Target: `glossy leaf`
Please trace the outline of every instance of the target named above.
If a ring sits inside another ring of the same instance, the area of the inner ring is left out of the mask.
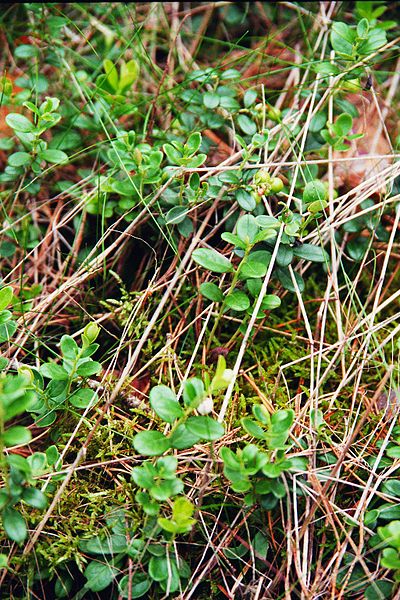
[[[321,247],[310,244],[305,243],[300,246],[293,248],[293,252],[296,257],[313,262],[319,262],[321,263],[329,261],[329,256],[325,250]]]
[[[271,259],[271,255],[268,251],[258,250],[253,252],[245,259],[241,265],[240,270],[240,279],[257,278],[264,277],[266,273]]]
[[[223,302],[224,297],[221,291],[217,285],[210,282],[206,282],[200,285],[200,293],[205,297],[213,302]]]
[[[166,386],[162,385],[159,385],[152,388],[150,392],[150,404],[153,409],[162,420],[168,423],[172,423],[183,416],[184,412],[178,401],[174,392]]]
[[[235,290],[225,297],[225,301],[224,302],[225,306],[235,311],[241,312],[247,310],[250,305],[250,301],[247,295],[243,291]]]
[[[13,129],[18,132],[24,132],[22,133],[32,132],[35,128],[34,124],[26,117],[20,114],[16,113],[9,113],[5,118],[7,125]]]
[[[190,417],[186,422],[186,426],[189,431],[195,435],[199,436],[202,440],[213,441],[220,439],[224,435],[225,431],[223,425],[215,420],[207,416],[197,416],[195,417]]]
[[[31,441],[32,437],[30,430],[25,427],[21,426],[14,426],[5,431],[3,436],[3,440],[6,447],[16,446],[29,443]]]
[[[97,592],[102,591],[110,585],[118,574],[120,570],[109,564],[95,560],[89,563],[84,572],[84,576],[87,578],[86,586],[90,591]]]
[[[8,507],[3,511],[2,516],[3,526],[7,536],[9,538],[18,544],[20,544],[24,541],[27,536],[27,529],[26,524],[24,519],[18,511],[11,507]]]
[[[5,286],[7,287],[3,287],[0,291],[0,311],[2,311],[11,303],[13,296],[13,288],[10,286]]]
[[[138,453],[147,456],[157,456],[162,454],[171,447],[171,442],[161,432],[155,431],[142,431],[135,436],[133,440],[133,446]]]
[[[213,272],[224,273],[233,271],[233,267],[230,261],[224,256],[215,250],[213,249],[207,249],[201,248],[193,251],[192,256],[195,262],[201,266]]]

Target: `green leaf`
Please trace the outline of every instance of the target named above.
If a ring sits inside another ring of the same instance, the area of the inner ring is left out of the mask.
[[[158,475],[158,471],[154,465],[148,461],[143,462],[141,467],[134,467],[132,470],[132,478],[137,486],[147,489],[149,489],[155,485],[155,479]]]
[[[79,365],[76,371],[76,373],[80,376],[85,377],[89,377],[99,373],[102,369],[102,365],[98,362],[92,360],[88,360],[88,361],[83,363]]]
[[[166,224],[170,224],[174,225],[183,222],[188,212],[188,207],[178,206],[174,206],[176,207],[171,208],[166,215],[165,220]]]
[[[326,123],[327,119],[327,115],[325,112],[321,111],[316,114],[310,121],[309,130],[314,133],[321,131],[324,127]]]
[[[70,404],[80,409],[85,409],[90,405],[94,405],[98,401],[98,397],[97,392],[93,390],[88,388],[84,388],[78,390],[73,394],[69,398]]]
[[[14,130],[18,132],[24,132],[22,133],[32,132],[35,128],[34,124],[30,120],[24,116],[20,114],[16,113],[9,113],[5,118],[7,125]]]
[[[213,249],[205,249],[201,248],[193,251],[192,256],[193,260],[198,264],[207,269],[213,272],[222,273],[231,272],[233,271],[233,267],[230,261],[224,256],[215,250]]]
[[[231,112],[236,112],[241,108],[240,105],[236,99],[228,96],[221,96],[220,99],[220,106]]]
[[[254,420],[248,417],[243,417],[241,420],[241,424],[244,430],[252,437],[259,439],[265,439],[266,433],[263,428],[258,425]]]
[[[55,363],[48,362],[44,364],[40,367],[40,371],[41,375],[47,378],[58,381],[66,380],[69,376],[66,370],[61,366]]]
[[[255,218],[257,223],[262,229],[271,229],[275,228],[276,229],[280,227],[280,223],[278,219],[274,217],[265,215],[259,215]]]
[[[382,486],[382,491],[383,493],[387,494],[400,498],[400,480],[398,479],[393,479],[386,481],[385,481]]]
[[[120,76],[119,81],[118,92],[122,94],[127,91],[138,78],[140,70],[137,61],[132,59],[126,63],[123,61],[120,68]]]
[[[10,257],[14,255],[16,251],[16,245],[11,242],[5,241],[1,243],[0,244],[0,257]]]
[[[31,155],[29,153],[25,152],[16,152],[8,156],[8,164],[14,167],[19,167],[27,164],[30,163],[31,159]]]
[[[370,245],[370,238],[360,236],[354,239],[347,243],[346,247],[346,251],[351,258],[356,262],[361,262],[363,259]]]
[[[357,26],[357,35],[358,37],[363,39],[367,38],[367,36],[369,29],[369,24],[368,19],[364,18],[360,20]]]
[[[372,53],[378,50],[387,43],[387,37],[386,33],[383,29],[379,28],[375,28],[369,31],[367,39],[358,46],[358,53],[362,55],[367,55]]]
[[[148,569],[150,577],[155,581],[162,581],[168,579],[169,569],[168,561],[167,557],[163,556],[157,557],[159,556],[153,556],[150,560]]]
[[[19,512],[11,507],[9,507],[4,510],[2,515],[3,525],[5,531],[8,538],[19,544],[23,542],[27,536],[27,529],[25,521]]]
[[[346,58],[351,58],[353,54],[353,45],[355,34],[346,23],[338,22],[333,24],[330,37],[331,44],[336,53],[345,57]]]
[[[239,471],[242,469],[241,464],[237,456],[230,448],[226,447],[222,447],[220,451],[220,455],[224,463],[227,468]]]
[[[256,208],[256,201],[250,192],[243,189],[238,189],[235,193],[235,197],[239,205],[243,210],[251,212]]]
[[[0,312],[4,310],[11,302],[13,297],[13,288],[10,286],[5,286],[7,287],[3,287],[0,291]]]
[[[70,359],[75,359],[78,354],[79,350],[78,346],[75,340],[71,336],[67,335],[63,335],[60,341],[60,346],[63,356]]]
[[[337,75],[341,72],[338,66],[329,62],[325,61],[321,62],[319,62],[313,65],[313,67],[312,67],[315,72],[320,73],[324,75]]]
[[[236,232],[240,239],[247,245],[253,242],[259,230],[259,227],[254,216],[250,215],[244,215],[238,219],[236,227]]]
[[[201,437],[189,430],[185,424],[180,424],[170,436],[169,439],[172,448],[180,450],[184,449],[191,448],[200,441]]]
[[[115,554],[127,551],[127,541],[124,534],[112,534],[111,536],[101,537],[97,536],[88,539],[84,539],[79,542],[79,549],[86,553],[106,555],[107,554]],[[132,543],[139,542],[139,547],[141,547],[145,544],[140,540],[133,540]]]
[[[387,525],[383,527],[378,527],[377,533],[382,540],[391,545],[395,547],[400,548],[400,520],[394,520]]]
[[[268,412],[264,405],[256,404],[252,406],[252,411],[256,419],[261,423],[265,425],[269,425],[270,423],[270,417]]]
[[[179,165],[182,159],[182,153],[178,150],[171,144],[163,144],[163,149],[165,153],[171,164],[175,165]]]
[[[327,252],[321,247],[310,244],[305,243],[300,246],[293,248],[293,252],[296,257],[313,262],[326,262],[329,260],[329,256]]]
[[[241,78],[242,75],[241,72],[236,69],[232,68],[226,70],[221,73],[221,80],[232,80]]]
[[[211,92],[206,92],[203,96],[203,102],[206,107],[210,109],[214,109],[219,106],[220,100],[220,98],[218,94]]]
[[[68,155],[64,152],[60,150],[54,149],[47,149],[40,152],[40,158],[44,160],[49,163],[55,164],[59,164],[68,161]]]
[[[257,127],[253,120],[248,117],[247,115],[241,114],[238,117],[237,121],[240,128],[245,134],[250,135],[254,135],[257,131]]]
[[[271,255],[268,251],[259,250],[249,254],[249,256],[241,263],[240,268],[240,279],[257,278],[264,277],[266,273],[271,259]]]
[[[3,441],[6,447],[16,446],[29,443],[31,441],[32,437],[30,430],[25,427],[21,426],[14,426],[5,431],[3,437]]]
[[[24,59],[30,58],[34,58],[39,56],[39,48],[35,46],[26,44],[22,44],[14,49],[14,56]]]
[[[184,159],[186,167],[189,168],[197,168],[201,166],[204,162],[206,160],[207,156],[206,154],[201,153],[189,159]]]
[[[42,475],[47,471],[47,458],[44,452],[34,452],[32,455],[28,456],[27,461],[32,473],[33,478],[34,477]]]
[[[368,586],[365,590],[364,595],[365,600],[389,600],[394,597],[393,582],[386,580],[376,580]]]
[[[278,308],[281,304],[281,299],[277,296],[272,294],[270,295],[265,295],[262,301],[261,306],[261,310],[272,310]]]
[[[45,451],[47,462],[49,466],[53,466],[56,464],[60,457],[59,451],[55,445],[51,445]]]
[[[185,147],[189,155],[192,155],[196,153],[199,149],[202,141],[202,137],[200,132],[195,132],[190,135],[185,145]]]
[[[172,423],[183,416],[184,412],[177,399],[175,394],[171,389],[164,385],[159,385],[152,388],[150,392],[150,404],[153,409],[162,420],[168,423]]]
[[[221,302],[225,299],[219,287],[215,284],[210,282],[206,282],[200,285],[200,293],[205,297],[213,302]]]
[[[192,528],[196,521],[192,516],[194,509],[194,505],[185,497],[179,497],[173,502],[172,515],[172,519],[159,518],[157,522],[163,529],[173,534],[180,533],[185,533],[191,531]]]
[[[277,268],[275,272],[278,279],[281,283],[284,288],[292,292],[296,292],[296,289],[293,283],[290,273],[288,269],[281,268]],[[294,276],[298,287],[301,294],[304,290],[305,286],[303,278],[294,270]]]
[[[179,497],[174,500],[173,505],[172,516],[177,522],[185,520],[191,518],[194,512],[194,506],[192,502],[185,497]]]
[[[134,599],[141,598],[146,595],[152,584],[152,581],[147,574],[139,572],[135,572],[133,576],[129,575],[125,575],[119,582],[118,586],[119,588],[119,592],[124,599],[130,598]]]
[[[294,421],[294,411],[291,409],[285,409],[283,410],[279,410],[271,415],[271,427],[274,433],[283,433],[289,431]]]
[[[244,250],[246,248],[246,244],[240,239],[238,235],[230,233],[231,232],[225,232],[221,234],[221,239],[222,239],[227,242],[234,245],[234,246]]]
[[[93,561],[88,564],[84,572],[84,575],[87,580],[85,587],[94,592],[102,591],[110,585],[118,574],[119,570],[111,565],[103,562]]]
[[[314,180],[307,183],[304,189],[303,196],[303,201],[307,204],[317,201],[325,200],[327,196],[327,191],[325,186],[323,182],[319,180]]]
[[[257,91],[254,89],[250,89],[245,92],[243,99],[244,107],[248,108],[254,104],[257,98]]]
[[[205,394],[205,390],[204,385],[202,380],[198,378],[192,378],[185,382],[184,386],[183,397],[185,406],[196,408],[203,399]]]
[[[24,489],[22,496],[23,501],[30,506],[38,509],[43,510],[47,507],[48,502],[46,496],[39,490],[32,487]]]
[[[393,548],[385,548],[382,553],[382,556],[380,562],[381,566],[385,568],[390,569],[396,570],[400,569],[400,559],[399,552]]]
[[[346,113],[342,113],[342,114],[338,116],[334,124],[336,134],[344,137],[350,132],[353,125],[353,120],[350,114]]]
[[[241,180],[240,170],[227,170],[227,171],[220,173],[218,176],[219,181],[230,184],[235,185],[236,185],[240,184]]]
[[[277,264],[281,267],[287,267],[292,262],[294,254],[293,250],[289,245],[281,243],[278,249],[276,260]]]
[[[317,200],[319,201],[311,202],[307,207],[310,213],[315,215],[316,214],[323,211],[328,205],[328,202],[325,200]]]
[[[201,184],[199,174],[196,172],[195,172],[191,174],[189,181],[189,187],[195,192],[199,190]]]
[[[111,89],[115,92],[118,90],[118,86],[119,80],[117,69],[111,60],[107,59],[103,59],[103,68],[105,72],[106,79]]]
[[[36,395],[33,391],[29,391],[25,392],[25,394],[22,390],[22,395],[14,400],[8,399],[6,395],[3,400],[3,403],[6,404],[6,409],[5,420],[8,421],[12,419],[15,416],[22,413],[32,405],[36,399]]]
[[[207,416],[195,416],[189,418],[186,422],[186,426],[189,431],[195,435],[199,436],[202,440],[213,441],[217,440],[223,436],[225,432],[223,425],[215,420]]]
[[[244,292],[237,290],[235,290],[226,296],[224,302],[225,306],[231,309],[239,312],[247,310],[250,305],[250,300]]]
[[[171,447],[171,442],[161,432],[155,431],[143,431],[134,436],[133,442],[133,446],[138,453],[147,456],[157,456],[162,454]]]
[[[180,533],[179,528],[179,527],[175,521],[171,519],[162,517],[157,519],[157,522],[160,527],[166,531],[170,533],[175,534]],[[190,532],[191,527],[191,525],[189,530]]]

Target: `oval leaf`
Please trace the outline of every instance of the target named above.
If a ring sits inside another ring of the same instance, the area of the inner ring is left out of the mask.
[[[196,250],[192,253],[192,257],[196,263],[205,268],[210,270],[214,272],[221,273],[231,272],[233,269],[231,262],[224,256],[215,250],[211,249],[205,249],[201,248]]]
[[[150,404],[153,409],[162,420],[168,423],[172,423],[183,416],[184,412],[179,403],[174,392],[169,387],[162,385],[153,387],[150,393]]]
[[[220,438],[224,435],[225,431],[223,425],[210,417],[206,416],[197,416],[195,417],[191,417],[187,420],[185,424],[188,430],[193,434],[204,440],[210,441],[214,441]]]
[[[200,285],[200,293],[206,298],[214,302],[223,302],[224,297],[221,291],[217,285],[210,282],[206,282]]]
[[[14,508],[8,507],[3,512],[2,518],[3,520],[3,526],[6,533],[9,538],[14,541],[18,544],[21,544],[25,539],[27,535],[27,529],[25,521],[19,512],[17,512]]]
[[[238,311],[245,311],[250,305],[250,301],[245,293],[238,290],[234,290],[233,292],[228,295],[225,299],[225,306],[233,310]]]
[[[293,251],[294,255],[305,260],[308,260],[312,262],[325,262],[329,260],[329,256],[326,251],[322,248],[314,245],[305,243],[300,246],[294,248]]]
[[[251,253],[243,263],[240,270],[240,279],[257,278],[264,277],[266,273],[271,259],[271,255],[269,252],[260,250]]]
[[[157,456],[162,454],[171,447],[171,442],[161,432],[155,431],[142,431],[134,437],[133,444],[134,447],[137,452],[145,456]]]
[[[16,113],[9,113],[5,118],[7,125],[13,129],[18,132],[24,132],[24,133],[33,131],[35,128],[34,124],[30,120],[24,116],[20,114]]]

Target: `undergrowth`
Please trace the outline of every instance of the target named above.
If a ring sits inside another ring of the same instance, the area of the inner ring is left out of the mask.
[[[398,10],[395,2],[139,3],[6,4],[1,13],[0,148],[0,192],[2,213],[0,291],[1,598],[126,598],[379,599],[400,597],[399,364],[399,95]]]

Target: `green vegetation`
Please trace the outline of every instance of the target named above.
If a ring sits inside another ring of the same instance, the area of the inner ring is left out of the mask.
[[[399,65],[398,10],[395,2],[139,3],[6,4],[0,17],[0,192],[2,216],[0,247],[0,585],[2,597],[15,599],[176,598],[322,598],[391,599],[400,594],[400,440],[399,205]]]

